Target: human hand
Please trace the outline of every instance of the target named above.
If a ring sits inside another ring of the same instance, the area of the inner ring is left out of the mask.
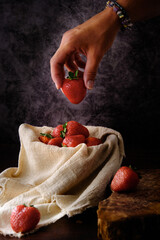
[[[120,22],[117,16],[111,8],[107,8],[87,21],[80,25],[68,31],[63,35],[62,40],[60,46],[52,58],[50,62],[51,66],[51,74],[52,78],[56,85],[57,89],[60,89],[62,86],[63,80],[65,76],[64,67],[69,71],[75,72],[79,68],[83,68],[84,72],[83,77],[85,85],[88,89],[93,89],[94,81],[100,61],[106,52],[111,46],[120,28]],[[81,59],[81,54],[86,56],[86,62]]]

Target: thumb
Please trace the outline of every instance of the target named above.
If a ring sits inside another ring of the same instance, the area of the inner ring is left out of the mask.
[[[86,88],[91,89],[93,88],[94,82],[96,75],[99,63],[99,62],[95,56],[92,56],[91,54],[87,56],[87,60],[85,68],[83,77],[84,79],[84,81]]]

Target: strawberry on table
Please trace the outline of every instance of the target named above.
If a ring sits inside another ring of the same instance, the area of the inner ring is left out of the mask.
[[[63,82],[62,89],[62,91],[66,97],[67,97],[70,102],[74,104],[78,104],[83,100],[86,95],[86,90],[87,90],[85,86],[83,78],[78,76],[78,69],[75,73],[69,72],[69,74],[68,78],[65,78]]]
[[[117,171],[111,183],[111,190],[117,192],[122,192],[135,190],[139,182],[139,179],[138,174],[129,167],[125,166],[123,166]]]
[[[88,137],[88,139],[87,137],[85,142],[87,146],[93,146],[98,145],[102,143],[101,139],[94,137]]]
[[[14,231],[18,233],[19,232],[24,233],[32,231],[36,226],[38,223],[40,219],[40,213],[38,209],[32,206],[28,206],[28,207],[25,205],[17,205],[13,210],[11,214],[10,221],[11,226]]]
[[[81,143],[85,143],[85,136],[83,135],[74,135],[72,136],[66,136],[63,141],[62,144],[63,146],[70,147],[75,147]]]
[[[62,147],[62,143],[63,139],[62,137],[57,137],[50,139],[48,143],[48,145],[54,145],[60,147]]]

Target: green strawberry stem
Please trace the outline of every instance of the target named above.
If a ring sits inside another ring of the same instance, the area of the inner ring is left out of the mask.
[[[68,147],[62,143],[62,145],[61,143],[62,147]]]
[[[75,73],[71,72],[68,72],[69,77],[68,75],[67,79],[73,80],[74,79],[78,79],[78,71],[77,69]]]
[[[45,136],[51,139],[53,138],[51,134],[41,133],[40,134],[41,136]]]
[[[60,137],[65,138],[65,137],[67,130],[67,121],[63,126],[63,131],[61,131],[61,133]]]

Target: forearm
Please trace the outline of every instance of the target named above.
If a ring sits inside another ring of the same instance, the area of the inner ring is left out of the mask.
[[[157,16],[160,15],[160,0],[117,0],[118,3],[125,9],[129,16],[132,22],[140,21],[152,18]]]
[[[83,63],[84,72],[83,77],[85,84],[88,89],[92,89],[99,63],[106,52],[111,46],[118,32],[121,27],[126,28],[130,26],[128,19],[122,13],[119,9],[116,12],[112,5],[106,8],[98,14],[94,16],[87,21],[80,25],[68,31],[64,34],[59,48],[54,55],[51,60],[51,72],[52,78],[56,85],[58,89],[62,87],[62,85],[64,78],[64,66],[70,71],[74,72],[78,68],[82,68],[79,59],[81,59],[81,54],[86,55],[87,61]],[[160,15],[160,0],[116,0],[126,11],[132,22],[140,21]]]

